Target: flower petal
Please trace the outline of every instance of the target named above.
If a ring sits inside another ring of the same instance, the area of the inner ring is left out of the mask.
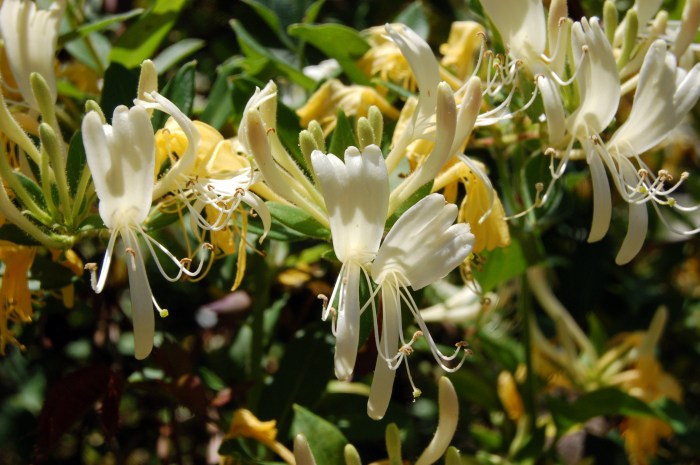
[[[131,230],[126,230],[123,236],[125,247],[133,253],[133,257],[127,257],[127,263],[132,309],[132,318],[134,330],[134,346],[135,358],[140,360],[146,358],[152,350],[155,331],[154,310],[151,290],[146,272],[142,254],[135,235]]]
[[[325,155],[319,151],[314,151],[311,155],[311,161],[319,182],[329,216],[335,254],[342,263],[352,258],[365,262],[371,260],[379,247],[388,207],[389,195],[388,175],[381,151],[376,145],[368,145],[361,154],[356,147],[349,147],[345,153],[344,162],[332,154]]]
[[[340,380],[349,380],[353,372],[357,354],[360,331],[360,281],[361,266],[354,262],[350,262],[344,269],[344,273],[337,279],[342,280],[342,287],[336,325],[336,342],[334,364],[336,377]]]
[[[380,285],[389,273],[399,270],[407,278],[413,289],[417,290],[443,277],[467,258],[472,249],[474,237],[470,232],[469,224],[453,224],[459,211],[455,204],[446,203],[442,194],[432,194],[422,199],[406,211],[396,222],[387,235],[378,252],[371,269],[373,279]]]

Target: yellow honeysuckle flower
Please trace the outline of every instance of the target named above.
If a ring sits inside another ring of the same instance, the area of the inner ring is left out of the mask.
[[[23,345],[18,341],[10,327],[9,323],[26,323],[32,321],[32,313],[31,296],[28,286],[28,272],[32,265],[36,251],[36,247],[23,246],[0,240],[0,261],[4,262],[5,268],[0,289],[0,355],[4,355],[6,344],[13,344],[23,349]]]
[[[246,409],[237,409],[234,413],[229,432],[225,435],[224,439],[246,438],[252,439],[263,444],[277,454],[286,462],[291,465],[295,464],[294,456],[292,452],[276,440],[277,433],[276,420],[265,421],[261,421],[250,411]],[[222,464],[226,464],[232,463],[229,458],[225,458]]]
[[[313,94],[305,105],[297,110],[301,126],[306,127],[313,120],[319,121],[326,135],[334,129],[336,122],[336,117],[339,109],[343,111],[346,115],[359,117],[366,116],[371,105],[377,106],[384,115],[395,120],[399,117],[399,111],[390,104],[378,91],[371,87],[356,85],[347,86],[335,79],[326,82]]]
[[[459,79],[464,80],[473,72],[475,64],[474,57],[478,54],[484,39],[485,29],[481,24],[471,21],[457,21],[452,23],[447,42],[441,45],[439,50],[443,57],[440,63],[446,67],[454,70],[456,75]]]
[[[379,26],[368,29],[365,33],[367,41],[370,43],[371,47],[357,63],[358,67],[369,77],[377,76],[382,80],[395,83],[408,90],[415,91],[417,86],[417,82],[408,62],[397,45],[386,36],[386,30],[384,26]]]
[[[509,418],[514,421],[517,421],[524,416],[524,408],[522,398],[519,392],[514,376],[509,371],[503,371],[498,375],[497,388],[497,392],[500,399]]]

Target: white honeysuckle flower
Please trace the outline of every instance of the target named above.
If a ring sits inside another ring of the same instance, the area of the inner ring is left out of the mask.
[[[262,89],[257,88],[254,95],[247,102],[238,131],[238,139],[246,154],[253,157],[264,180],[271,190],[283,199],[304,210],[322,225],[328,227],[329,223],[324,207],[323,197],[316,186],[308,178],[285,149],[277,134],[276,127],[277,105],[277,86],[271,81]]]
[[[370,144],[361,152],[355,147],[350,147],[346,150],[343,162],[333,154],[326,155],[317,150],[311,154],[311,160],[324,197],[329,218],[334,250],[342,265],[337,281],[323,315],[324,321],[328,316],[337,297],[338,302],[337,313],[334,317],[334,333],[336,337],[335,372],[338,379],[347,380],[352,374],[356,358],[359,339],[361,300],[359,295],[361,272],[368,281],[367,271],[369,264],[375,257],[383,234],[389,199],[389,187],[387,171],[380,147]]]
[[[155,143],[153,129],[147,110],[138,105],[130,109],[119,105],[114,111],[111,125],[103,123],[99,114],[93,110],[83,118],[82,131],[87,161],[99,201],[98,207],[101,218],[110,231],[110,237],[98,279],[96,264],[90,264],[86,267],[91,270],[91,283],[95,292],[100,293],[103,289],[108,275],[116,240],[121,236],[127,255],[127,265],[131,294],[135,355],[137,359],[144,359],[152,351],[154,332],[154,305],[162,316],[167,316],[167,311],[160,308],[153,297],[147,277],[142,250],[139,244],[139,235],[144,239],[160,270],[164,272],[155,254],[154,245],[176,264],[179,270],[175,278],[164,276],[171,281],[177,281],[183,273],[192,276],[198,273],[187,270],[168,250],[145,233],[143,225],[148,215],[152,200],[154,166],[155,162]]]
[[[588,21],[585,17],[573,25],[571,39],[574,59],[579,65],[576,71],[576,82],[580,97],[580,106],[568,117],[567,124],[569,132],[579,139],[589,137],[594,134],[600,134],[610,123],[614,117],[618,107],[621,93],[620,80],[615,59],[610,45],[598,19],[594,17]]]
[[[507,0],[481,0],[480,2],[483,8],[500,33],[512,56],[516,59],[521,59],[529,64],[538,62],[545,51],[547,38],[547,30],[543,5],[541,0],[521,0],[517,1]],[[533,73],[540,73],[539,69],[532,69]]]
[[[605,146],[597,144],[593,147],[607,169],[618,191],[630,207],[630,220],[627,234],[616,259],[617,263],[625,263],[632,259],[642,247],[647,231],[647,216],[646,203],[650,201],[658,212],[658,205],[668,205],[683,211],[692,211],[698,207],[681,207],[670,195],[676,190],[688,174],[683,174],[677,183],[672,183],[672,176],[664,170],[655,175],[638,156],[664,140],[694,106],[700,97],[700,65],[696,65],[688,72],[677,67],[675,55],[668,51],[664,41],[656,40],[646,54],[640,73],[638,85],[631,111],[627,119],[613,135]],[[610,220],[610,208],[609,187],[606,192],[593,199],[605,205],[594,219],[599,225],[597,239],[607,232]],[[598,162],[597,170],[591,169],[594,185],[607,184],[602,163]],[[684,234],[694,234],[697,230],[678,232]]]
[[[474,241],[469,225],[463,223],[453,224],[459,211],[455,204],[446,203],[442,194],[432,194],[423,198],[401,215],[385,238],[371,267],[372,278],[381,291],[383,321],[380,340],[376,311],[373,307],[375,333],[378,355],[368,403],[368,415],[377,420],[384,416],[390,399],[396,370],[412,351],[412,343],[421,335],[425,337],[437,362],[444,370],[454,371],[460,367],[464,359],[453,368],[446,365],[454,359],[463,346],[460,342],[454,354],[446,356],[441,353],[432,338],[408,289],[418,290],[444,277],[467,258],[471,252]],[[411,312],[421,330],[409,342],[405,340],[402,327],[401,308],[405,305]]]
[[[29,0],[5,0],[0,7],[0,34],[4,42],[4,47],[13,76],[19,88],[21,95],[30,108],[38,111],[39,107],[33,93],[30,78],[31,74],[35,72],[41,75],[48,84],[54,101],[57,95],[54,68],[54,64],[59,28],[67,0],[58,0],[52,3],[48,10],[38,10],[36,4]]]

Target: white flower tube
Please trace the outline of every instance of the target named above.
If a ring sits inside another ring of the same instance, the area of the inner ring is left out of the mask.
[[[346,150],[343,161],[331,153],[326,155],[317,150],[311,154],[311,160],[326,204],[335,254],[343,264],[342,268],[324,315],[324,320],[328,316],[334,301],[338,299],[337,319],[335,325],[336,342],[335,363],[335,375],[342,380],[349,380],[354,367],[359,339],[360,315],[360,300],[359,291],[361,275],[376,255],[383,232],[389,198],[388,175],[382,153],[377,145],[368,145],[362,153],[355,147],[350,147]]]
[[[37,10],[36,4],[29,0],[5,0],[0,8],[0,33],[4,41],[4,46],[12,72],[23,98],[32,109],[38,110],[39,106],[34,96],[30,80],[31,74],[35,72],[41,75],[48,84],[54,101],[57,95],[54,68],[54,61],[60,24],[67,0],[56,0],[48,10]]]
[[[137,106],[129,109],[123,105],[115,109],[111,125],[102,124],[101,117],[94,111],[87,114],[82,122],[82,129],[87,161],[91,171],[96,192],[99,199],[99,211],[104,224],[112,231],[98,281],[93,267],[92,286],[96,293],[101,292],[106,281],[117,237],[122,236],[128,255],[128,269],[132,306],[136,359],[144,359],[153,348],[154,323],[152,294],[148,282],[142,254],[135,231],[139,231],[148,214],[151,203],[155,157],[155,144],[153,130],[148,113],[144,108]]]

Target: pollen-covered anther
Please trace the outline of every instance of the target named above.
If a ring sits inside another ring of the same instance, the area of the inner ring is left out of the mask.
[[[460,341],[456,343],[455,342],[455,346],[458,351],[461,349],[464,352],[465,356],[469,356],[473,355],[473,352],[468,342],[464,341]]]
[[[661,182],[672,181],[673,179],[673,175],[668,171],[663,169],[658,172],[658,177]]]
[[[328,306],[329,300],[327,296],[322,294],[318,294],[316,298],[322,301],[322,311],[324,311],[324,313]]]
[[[125,252],[133,257],[136,257],[136,253],[134,249],[130,247],[127,247],[125,250]]]
[[[276,133],[276,129],[274,128],[269,128],[266,130],[266,134],[269,135],[271,133]]]
[[[188,258],[183,258],[179,260],[180,264],[186,267],[188,267],[191,265],[192,261],[192,259]]]
[[[84,269],[91,272],[96,272],[98,268],[97,264],[95,263],[87,263],[84,265]]]
[[[202,245],[202,247],[210,251],[214,250],[214,245],[208,242],[204,242]]]
[[[545,155],[554,157],[555,156],[558,154],[557,150],[551,147],[550,147],[545,150]]]
[[[590,136],[591,142],[596,145],[601,145],[602,143],[601,139],[600,138],[597,134],[594,134]]]

